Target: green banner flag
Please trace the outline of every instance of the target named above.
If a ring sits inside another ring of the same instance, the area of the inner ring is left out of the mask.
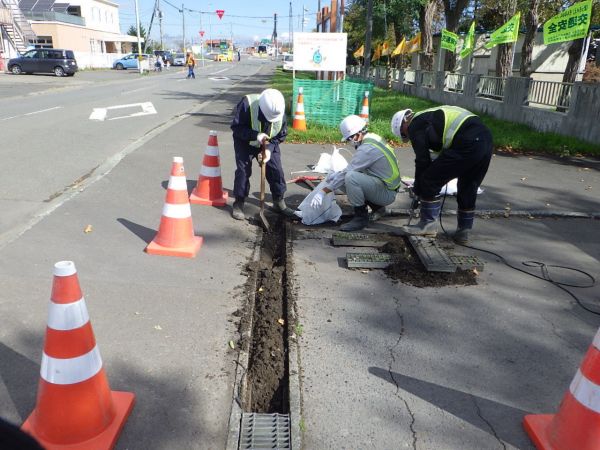
[[[463,59],[473,52],[474,48],[475,32],[475,22],[472,22],[468,32],[463,43],[463,47],[460,53],[460,57]]]
[[[441,48],[448,50],[452,52],[456,52],[456,47],[458,40],[458,35],[447,30],[443,28],[441,36]]]
[[[570,7],[548,20],[544,25],[543,31],[544,45],[584,38],[587,34],[590,23],[592,8],[592,0],[587,0],[576,4]]]
[[[509,43],[517,41],[518,37],[520,18],[520,11],[511,18],[511,19],[498,29],[490,35],[490,40],[485,44],[485,48],[490,49],[497,45],[502,44]]]

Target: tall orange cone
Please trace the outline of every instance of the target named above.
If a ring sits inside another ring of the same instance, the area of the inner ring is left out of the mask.
[[[218,143],[216,131],[212,130],[209,133],[208,143],[204,154],[203,161],[197,184],[189,198],[190,203],[217,206],[222,206],[226,205],[228,197],[228,193],[222,190],[222,184]]]
[[[53,284],[35,409],[22,426],[23,430],[31,434],[47,449],[91,450],[112,449],[134,405],[135,397],[133,393],[111,391],[96,342],[83,295],[80,288],[74,263],[70,261],[62,261],[55,264]]]
[[[152,254],[193,258],[201,247],[204,238],[194,235],[190,205],[188,197],[187,184],[182,157],[174,157],[164,206],[158,232],[154,239],[146,248],[147,253]]]
[[[364,119],[368,122],[369,118],[369,101],[368,99],[369,95],[369,91],[365,91],[363,99],[361,111],[359,115],[359,117],[363,118]]]
[[[561,403],[557,415],[527,415],[524,419],[524,428],[538,449],[549,450],[600,450],[600,330],[599,330],[587,352],[583,361]]]
[[[296,130],[303,131],[307,130],[306,121],[304,110],[303,91],[303,87],[299,87],[298,94],[296,109],[293,121],[292,128]]]

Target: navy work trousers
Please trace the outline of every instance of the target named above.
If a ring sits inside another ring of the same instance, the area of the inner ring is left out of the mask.
[[[252,163],[260,151],[259,148],[251,146],[246,142],[240,141],[234,138],[234,144],[236,167],[233,193],[236,198],[245,198],[249,195],[250,187],[250,178],[252,174]],[[273,197],[282,198],[286,190],[285,176],[281,161],[279,145],[275,145],[271,150],[271,157],[266,166],[266,179],[269,185],[271,193]]]

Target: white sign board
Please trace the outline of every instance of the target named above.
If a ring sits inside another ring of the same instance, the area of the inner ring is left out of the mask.
[[[294,70],[307,71],[346,71],[346,65],[347,39],[347,33],[294,33],[293,47],[294,49]]]

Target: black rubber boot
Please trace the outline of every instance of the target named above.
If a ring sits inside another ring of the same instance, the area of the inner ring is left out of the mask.
[[[406,235],[427,236],[431,236],[435,237],[437,234],[437,220],[439,216],[441,207],[441,200],[440,198],[429,201],[421,200],[420,207],[420,219],[418,223],[414,225],[406,225],[401,227],[401,229]]]
[[[244,198],[236,198],[233,204],[232,209],[232,217],[237,220],[243,220],[245,219],[245,215],[243,210],[244,208]]]
[[[341,231],[355,231],[360,230],[364,228],[368,225],[369,220],[367,207],[368,206],[364,205],[359,207],[354,207],[354,217],[349,223],[343,224],[340,228]]]
[[[475,213],[474,210],[466,211],[462,210],[458,210],[457,219],[457,229],[453,237],[454,242],[461,245],[467,245],[469,241],[469,230],[471,230],[473,226],[474,218]]]
[[[275,211],[285,216],[290,218],[295,217],[294,211],[286,205],[285,201],[282,197],[278,197],[274,196],[273,199],[273,207]]]
[[[386,207],[370,202],[366,202],[370,209],[371,209],[371,213],[369,215],[369,220],[373,222],[374,222],[385,216],[386,212]]]

